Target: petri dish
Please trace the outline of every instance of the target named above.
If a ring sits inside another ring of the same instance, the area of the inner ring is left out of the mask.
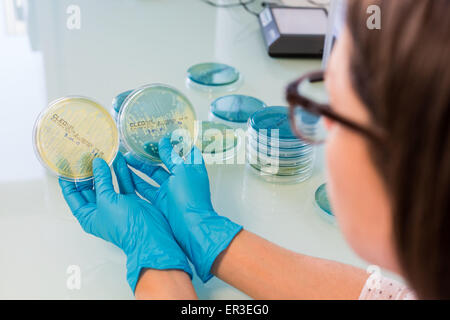
[[[264,174],[270,174],[275,176],[284,177],[298,177],[299,180],[303,180],[303,177],[307,176],[309,178],[311,175],[313,170],[313,166],[311,165],[301,168],[285,168],[257,163],[248,162],[248,164],[255,169],[259,171]]]
[[[265,103],[258,99],[250,96],[242,95],[227,95],[214,100],[211,104],[211,113],[215,118],[232,123],[245,124],[248,120],[252,114],[266,107]]]
[[[299,139],[294,133],[291,128],[288,111],[287,107],[274,106],[276,107],[268,107],[253,114],[250,118],[248,124],[248,132],[251,137],[263,144],[270,146],[277,146],[283,148],[299,148],[309,146],[307,143]]]
[[[294,184],[303,182],[309,179],[312,175],[312,169],[307,170],[299,174],[298,173],[290,175],[283,175],[273,174],[270,170],[264,171],[264,169],[256,165],[247,164],[246,168],[249,168],[251,172],[266,181],[266,182],[280,184]]]
[[[294,158],[304,156],[310,153],[314,150],[313,146],[309,145],[304,146],[299,148],[289,148],[287,149],[279,147],[274,147],[260,143],[253,139],[248,139],[248,144],[253,150],[261,153],[265,155],[272,156],[270,155],[278,156],[284,158]]]
[[[212,154],[221,153],[227,152],[234,149],[238,146],[239,142],[239,137],[235,133],[233,128],[225,124],[208,121],[201,121],[201,134],[197,142],[197,147],[204,153]]]
[[[42,165],[63,179],[73,181],[82,181],[91,179],[93,175],[92,168],[92,162],[95,157],[103,158],[107,163],[111,164],[117,153],[119,146],[118,130],[112,116],[99,104],[88,98],[75,96],[62,98],[52,102],[39,116],[35,123],[33,139],[36,154]]]
[[[113,99],[112,104],[112,113],[113,117],[116,122],[117,125],[118,121],[118,115],[125,99],[133,92],[133,90],[130,90],[123,92],[118,95]],[[121,153],[125,154],[127,151],[122,142],[120,142],[119,149]]]
[[[228,65],[220,63],[208,62],[210,63],[203,63],[195,65],[189,68],[187,72],[187,76],[189,80],[199,85],[212,87],[225,86],[235,83],[239,80],[240,74],[238,70]]]
[[[315,195],[315,201],[318,206],[323,214],[321,215],[325,218],[330,222],[334,223],[335,221],[335,217],[332,211],[326,189],[326,184],[323,184],[316,190]]]
[[[259,133],[260,130],[264,130],[264,135],[271,137],[275,129],[277,139],[297,140],[297,138],[293,132],[291,128],[288,111],[287,107],[276,106],[274,107],[268,107],[256,112],[250,117],[249,122],[249,127],[253,128],[253,130]]]
[[[314,157],[300,161],[296,163],[288,163],[281,160],[262,158],[261,156],[249,153],[247,159],[252,164],[257,164],[266,167],[276,167],[286,172],[302,172],[304,168],[309,168],[314,165]]]
[[[316,191],[315,194],[315,198],[316,202],[320,208],[328,214],[333,215],[329,201],[326,190],[326,184],[322,184]]]
[[[259,133],[255,131],[249,127],[247,130],[247,135],[249,140],[253,140],[259,144],[265,145],[265,146],[276,149],[278,148],[287,150],[291,149],[296,150],[307,147],[311,147],[311,145],[299,139],[284,140],[273,137],[268,137],[264,135],[264,131],[259,131]]]
[[[194,109],[189,100],[181,93],[176,89],[164,84],[150,84],[137,89],[130,94],[124,101],[118,116],[118,124],[121,141],[127,151],[144,161],[160,163],[158,145],[160,140],[165,137],[169,138],[176,152],[182,157],[186,157],[190,152],[196,140],[195,131],[195,123],[196,117]]]
[[[281,167],[297,167],[312,163],[314,160],[315,154],[312,152],[303,156],[292,158],[285,158],[278,156],[272,156],[262,153],[255,151],[252,147],[247,147],[247,152],[253,159],[257,159],[261,163],[270,164],[277,163]]]

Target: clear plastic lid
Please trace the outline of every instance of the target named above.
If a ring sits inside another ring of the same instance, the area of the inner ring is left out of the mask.
[[[238,81],[240,77],[240,74],[237,69],[228,65],[220,63],[215,63],[212,62],[208,63],[204,63],[198,64],[193,66],[188,69],[187,74],[188,79],[200,85],[207,86],[215,87],[220,86],[226,86],[234,83]]]
[[[92,168],[92,162],[94,158],[102,158],[111,165],[117,153],[119,144],[117,127],[111,115],[99,104],[87,98],[81,97],[65,97],[52,102],[40,115],[36,121],[34,129],[34,145],[37,157],[44,166],[65,180],[80,181],[91,179],[93,175]]]
[[[165,137],[169,138],[176,152],[182,157],[188,156],[196,140],[195,129],[195,123],[196,117],[194,109],[191,103],[184,95],[174,88],[163,84],[150,84],[137,89],[126,98],[118,115],[119,129],[121,141],[126,149],[140,159],[155,162],[160,162],[158,146],[160,140]]]
[[[305,167],[305,166],[313,163],[315,157],[315,153],[313,152],[303,156],[295,158],[283,158],[275,156],[270,156],[266,154],[261,153],[254,150],[250,147],[247,147],[246,151],[248,155],[252,158],[252,160],[259,162],[257,163],[272,165],[277,165],[281,167],[290,168],[296,168]]]
[[[247,139],[249,146],[256,151],[264,154],[271,155],[277,155],[283,158],[291,158],[300,157],[311,152],[315,148],[310,145],[303,146],[305,147],[287,149],[279,147],[272,147],[265,144],[259,143],[254,139]]]
[[[278,166],[268,163],[264,163],[258,162],[250,156],[248,156],[247,159],[249,165],[255,169],[265,174],[270,174],[276,176],[293,176],[306,175],[310,176],[314,167],[311,163],[304,166],[298,167],[284,167]]]
[[[246,123],[252,114],[266,107],[266,104],[260,100],[256,98],[244,95],[227,95],[217,99],[211,103],[211,113],[218,118],[226,121],[240,123]]]
[[[264,180],[269,183],[280,184],[284,185],[297,184],[305,181],[309,179],[312,175],[312,170],[310,170],[301,174],[293,175],[289,175],[285,176],[275,175],[261,171],[253,166],[248,164],[246,167],[250,172]]]

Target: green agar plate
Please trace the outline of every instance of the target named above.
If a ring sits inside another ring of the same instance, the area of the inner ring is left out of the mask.
[[[276,139],[284,139],[288,140],[292,139],[297,140],[297,138],[293,132],[290,125],[289,116],[289,108],[280,106],[276,106],[274,107],[268,107],[254,113],[249,119],[249,124],[258,134],[260,130],[264,130],[267,137],[271,137],[271,134],[275,129],[277,134]]]
[[[229,95],[221,97],[217,99],[211,103],[211,114],[215,117],[219,119],[233,123],[246,123],[252,114],[266,107],[265,103],[258,99],[250,96],[240,95],[234,94],[236,95]]]
[[[315,199],[318,206],[329,216],[334,217],[329,201],[326,189],[326,184],[323,184],[316,190],[315,195]]]
[[[201,136],[197,142],[197,147],[204,153],[214,154],[226,152],[233,149],[237,147],[238,143],[238,139],[233,128],[225,124],[207,121],[201,121],[202,131]]]
[[[202,63],[193,66],[189,68],[187,73],[188,79],[200,85],[216,87],[217,86],[224,86],[232,84],[238,81],[240,76],[239,72],[234,68],[225,64],[217,63]]]
[[[93,175],[92,166],[93,159],[99,157],[111,164],[117,154],[119,143],[117,127],[111,115],[99,104],[87,98],[81,97],[65,97],[52,102],[40,115],[35,124],[34,133],[34,146],[38,158],[44,166],[65,180],[80,181],[91,179]]]
[[[196,140],[195,129],[195,122],[196,118],[194,109],[189,100],[177,90],[169,86],[162,84],[150,84],[137,89],[126,98],[119,113],[118,118],[121,141],[126,149],[142,160],[160,163],[158,144],[161,139],[165,137],[169,138],[176,151],[182,158],[189,154]]]

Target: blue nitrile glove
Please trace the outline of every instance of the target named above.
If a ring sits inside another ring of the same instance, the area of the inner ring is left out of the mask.
[[[125,100],[133,91],[134,90],[129,90],[122,93],[121,93],[114,98],[112,104],[114,110],[117,114],[120,112],[122,105]]]
[[[185,271],[192,277],[192,273],[186,257],[174,238],[172,231],[166,219],[162,213],[148,202],[142,199],[135,193],[135,189],[130,172],[120,152],[114,163],[114,168],[119,185],[120,195],[114,191],[110,168],[103,159],[94,159],[93,163],[95,192],[92,188],[92,182],[77,184],[60,179],[60,184],[65,199],[74,215],[86,232],[110,242],[122,249],[127,257],[127,280],[134,293],[141,270],[147,268],[163,270],[168,269],[179,269]]]
[[[209,180],[201,153],[195,146],[187,160],[182,160],[173,149],[169,139],[165,138],[159,142],[159,151],[160,157],[170,173],[160,166],[143,163],[129,154],[125,155],[128,164],[152,178],[160,187],[158,188],[149,184],[132,172],[134,183],[139,194],[147,199],[166,215],[178,242],[195,267],[198,275],[204,283],[213,276],[210,272],[212,265],[219,254],[226,249],[242,227],[234,223],[227,218],[218,215],[212,207]]]

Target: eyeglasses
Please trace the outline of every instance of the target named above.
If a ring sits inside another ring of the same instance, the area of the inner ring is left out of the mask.
[[[324,124],[325,118],[335,121],[354,131],[363,135],[379,144],[384,138],[384,131],[375,127],[367,127],[357,123],[335,112],[328,103],[328,96],[325,89],[324,82],[324,71],[318,71],[307,74],[288,85],[286,92],[286,100],[288,101],[290,109],[290,116],[291,126],[295,134],[301,139],[311,144],[318,144],[323,143],[326,139],[327,131]],[[320,99],[323,102],[315,102]]]

